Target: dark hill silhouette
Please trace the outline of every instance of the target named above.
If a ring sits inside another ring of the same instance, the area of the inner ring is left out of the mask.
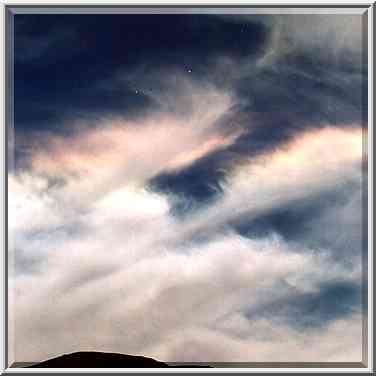
[[[161,362],[154,359],[142,356],[136,356],[117,353],[93,352],[90,351],[86,352],[77,352],[63,355],[29,366],[35,368],[157,368],[178,367],[180,368],[195,367],[199,366],[188,366],[190,365],[178,366],[168,365],[167,363]]]

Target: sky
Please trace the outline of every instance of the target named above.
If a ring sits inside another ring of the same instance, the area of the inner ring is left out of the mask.
[[[9,257],[13,264],[9,271],[11,350],[16,361],[38,361],[68,352],[90,350],[142,355],[169,362],[356,362],[362,361],[362,321],[367,313],[361,297],[366,280],[366,217],[367,61],[363,17],[358,15],[313,14],[48,14],[17,14],[14,18],[14,128],[8,131]]]

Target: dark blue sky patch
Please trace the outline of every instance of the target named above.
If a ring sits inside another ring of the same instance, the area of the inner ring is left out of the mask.
[[[361,312],[361,289],[359,285],[355,283],[347,281],[334,281],[322,283],[319,287],[319,291],[315,292],[299,293],[295,293],[281,299],[276,299],[272,302],[252,309],[244,314],[249,320],[261,318],[267,318],[277,322],[286,324],[293,328],[300,330],[310,328],[324,328],[334,320],[344,318],[354,313]]]
[[[361,236],[362,216],[361,197],[359,193],[359,185],[349,182],[342,186],[323,191],[315,195],[296,200],[254,217],[245,215],[228,225],[243,236],[251,238],[267,237],[276,234],[286,241],[291,243],[291,249],[295,251],[304,250],[311,250],[324,253],[334,261],[340,263],[351,270],[359,264],[361,252],[366,252]]]
[[[221,164],[221,159],[216,157],[216,153],[204,158],[200,159],[192,165],[186,168],[172,172],[159,174],[149,182],[150,189],[158,192],[162,192],[173,197],[172,206],[172,214],[185,217],[184,216],[203,206],[211,205],[222,192],[221,182],[225,179],[225,172],[224,168],[220,168]]]
[[[316,195],[293,201],[288,204],[264,213],[255,218],[248,219],[246,215],[232,223],[233,228],[243,236],[252,237],[266,236],[274,232],[280,234],[287,240],[297,240],[311,230],[310,224],[313,218],[321,215],[324,211],[329,210],[346,203],[348,198],[348,194],[355,188],[350,184],[342,189],[334,189],[322,192]]]
[[[202,74],[212,59],[224,55],[236,58],[255,55],[264,44],[267,37],[267,30],[263,25],[256,23],[247,27],[247,33],[242,29],[242,25],[220,18],[203,15],[17,15],[15,23],[15,117],[16,125],[24,130],[51,128],[58,132],[62,125],[62,121],[87,116],[114,113],[125,116],[143,110],[152,104],[148,99],[136,94],[133,86],[119,85],[115,78],[118,72],[130,72],[141,67],[156,69],[171,67],[185,71],[190,70],[193,76]],[[105,89],[100,84],[106,81],[110,83]]]

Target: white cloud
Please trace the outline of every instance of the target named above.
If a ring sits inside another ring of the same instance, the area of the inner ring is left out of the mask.
[[[343,272],[335,273],[330,266],[310,253],[297,254],[288,251],[283,241],[275,239],[254,240],[246,239],[234,234],[226,234],[207,244],[185,246],[181,248],[167,249],[157,244],[154,249],[147,248],[139,249],[140,255],[136,254],[127,243],[121,243],[121,234],[115,239],[113,234],[106,241],[101,234],[87,240],[67,241],[52,256],[46,273],[20,277],[18,283],[19,294],[17,300],[16,335],[17,359],[36,360],[65,352],[88,348],[109,351],[148,354],[170,361],[195,360],[203,360],[204,355],[211,361],[233,361],[249,355],[249,349],[245,346],[247,342],[262,342],[263,321],[244,324],[253,328],[246,332],[248,337],[242,339],[236,338],[233,327],[229,329],[225,322],[245,309],[274,298],[275,283],[281,281],[289,284],[294,291],[310,291],[327,278],[346,278]],[[208,345],[207,353],[200,355],[196,352],[185,353],[186,343]],[[234,340],[242,351],[237,353],[224,351]],[[285,339],[291,342],[293,333],[287,328],[272,328],[289,336]],[[211,352],[221,357],[210,359]],[[222,338],[222,342],[217,342],[214,338]],[[327,355],[322,352],[321,359]]]
[[[225,224],[231,219],[236,219],[246,214],[249,219],[269,210],[295,200],[312,196],[324,190],[337,188],[351,181],[361,187],[361,172],[363,132],[360,127],[345,129],[327,127],[319,130],[310,131],[297,135],[295,139],[273,152],[265,153],[247,161],[243,161],[238,167],[234,167],[232,172],[223,184],[224,196],[217,204],[198,214],[194,219],[190,218],[185,229],[186,235],[193,234],[200,229],[208,229]]]
[[[112,179],[106,180],[106,189],[100,188],[100,198],[88,200],[84,206],[78,201],[60,201],[63,196],[74,197],[77,187],[68,179],[77,179],[67,174],[67,185],[49,187],[47,177],[38,174],[42,165],[27,174],[10,175],[10,218],[22,217],[22,221],[13,222],[11,229],[16,235],[16,248],[23,249],[25,258],[36,258],[39,265],[34,272],[23,271],[21,262],[14,277],[16,306],[16,361],[37,361],[60,353],[88,349],[150,355],[165,361],[263,361],[359,360],[361,317],[355,316],[333,321],[324,331],[307,330],[300,335],[287,325],[279,325],[266,319],[246,320],[241,312],[274,299],[282,282],[290,288],[282,293],[317,291],[320,283],[333,280],[359,281],[361,269],[355,268],[351,271],[330,262],[326,252],[318,253],[309,249],[295,249],[278,236],[261,239],[248,239],[223,228],[209,240],[196,240],[194,235],[225,223],[244,210],[254,214],[348,179],[354,179],[361,156],[361,134],[359,130],[326,129],[302,135],[274,153],[258,157],[238,167],[224,188],[224,196],[214,205],[182,221],[169,215],[169,203],[165,196],[144,190],[130,179],[112,184]],[[160,167],[161,159],[149,154],[139,166],[151,171]],[[93,168],[82,173],[88,183],[101,184],[93,161]],[[163,122],[155,132],[162,137],[161,145],[169,147]],[[54,161],[57,172],[61,162],[62,170],[69,167],[62,158]],[[117,171],[122,161],[112,159],[111,171]],[[134,141],[131,137],[127,142],[131,146]]]
[[[164,361],[357,361],[361,360],[362,318],[358,313],[336,318],[319,328],[298,331],[290,325],[262,317],[246,318],[245,312],[290,295],[319,292],[321,283],[334,281],[359,282],[361,277],[359,211],[363,133],[357,124],[340,128],[329,127],[300,134],[287,144],[236,165],[222,184],[223,194],[211,206],[202,208],[180,220],[172,215],[170,197],[145,189],[147,181],[161,172],[172,172],[188,166],[204,156],[232,145],[242,133],[242,127],[233,121],[225,127],[221,124],[237,105],[249,105],[231,93],[184,76],[181,72],[151,70],[147,73],[141,65],[135,71],[113,77],[102,85],[124,84],[157,103],[159,111],[145,113],[136,120],[109,117],[95,120],[95,124],[77,123],[71,136],[50,136],[39,139],[33,148],[21,150],[31,157],[31,167],[21,172],[11,171],[9,175],[9,232],[16,269],[10,276],[10,297],[14,302],[14,339],[16,361],[37,361],[66,352],[85,350],[111,351],[151,356]],[[257,61],[247,58],[241,61],[228,56],[213,59],[208,66],[206,79],[221,83],[222,87],[232,86],[243,78],[257,77],[259,67],[276,62],[279,57],[304,51],[334,63],[350,60],[359,67],[362,48],[361,17],[319,16],[287,16],[269,17],[272,32],[266,54]],[[300,244],[292,244],[276,234],[251,240],[236,233],[227,224],[245,214],[249,219],[297,200],[304,200],[325,190],[338,189],[349,182],[354,183],[356,189],[344,201],[310,221],[312,238],[323,238],[334,247],[343,249],[351,242],[353,252],[345,252],[351,269],[333,259],[333,248],[312,249]],[[330,74],[330,80],[348,80],[339,74]]]
[[[268,18],[256,16],[250,16],[250,19],[266,23],[270,28],[271,34],[269,47],[261,60],[262,63],[274,62],[274,59],[290,53],[310,53],[314,56],[340,65],[344,61],[352,61],[359,69],[360,67],[364,44],[363,26],[364,18],[361,14],[350,14],[344,15],[327,13],[329,14],[287,14],[275,16],[268,16]]]
[[[219,127],[217,122],[230,111],[234,101],[231,95],[210,87],[201,88],[191,87],[188,91],[189,95],[176,93],[174,110],[149,114],[138,121],[115,119],[101,119],[95,128],[86,127],[84,123],[76,125],[79,131],[69,137],[57,136],[46,137],[43,143],[38,138],[38,144],[31,151],[32,168],[35,173],[64,179],[67,186],[60,199],[69,203],[75,201],[77,205],[87,205],[90,201],[99,199],[101,195],[114,189],[120,189],[123,185],[139,187],[144,185],[147,180],[162,171],[171,171],[181,168],[214,151],[231,145],[241,133],[240,128],[235,125],[226,129]]]
[[[226,321],[221,322],[222,327],[213,329],[199,327],[190,328],[170,334],[157,347],[149,349],[149,353],[161,356],[161,359],[168,359],[189,362],[197,361],[206,362],[223,362],[229,359],[233,362],[247,363],[252,362],[332,362],[362,361],[361,346],[361,318],[356,315],[345,320],[338,320],[329,325],[325,331],[315,330],[308,333],[295,331],[288,327],[272,325],[268,320],[260,319],[253,323],[236,313],[227,317]]]

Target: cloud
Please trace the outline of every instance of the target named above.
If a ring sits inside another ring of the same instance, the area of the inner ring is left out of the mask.
[[[258,63],[265,64],[273,63],[282,56],[290,54],[309,54],[315,59],[319,59],[338,64],[349,63],[357,65],[361,63],[364,44],[364,31],[363,27],[364,17],[359,9],[354,9],[352,13],[336,14],[321,10],[312,14],[306,14],[306,11],[295,13],[281,13],[277,15],[269,14],[235,15],[231,16],[233,22],[240,23],[248,22],[250,24],[259,23],[264,25],[268,31],[268,46],[265,53]]]
[[[93,137],[85,148],[71,141],[70,146],[79,163],[67,163],[62,153],[52,153],[54,168],[46,164],[45,174],[41,175],[43,165],[36,163],[28,173],[10,175],[12,215],[22,214],[23,222],[14,222],[11,228],[16,234],[16,269],[14,291],[17,309],[15,318],[16,360],[35,361],[65,352],[88,349],[144,354],[168,361],[250,361],[254,360],[295,361],[341,361],[345,351],[348,361],[360,361],[361,316],[353,299],[353,287],[359,280],[362,268],[356,263],[349,269],[331,260],[329,247],[317,253],[314,248],[294,247],[282,237],[271,233],[263,237],[247,238],[230,229],[232,221],[245,213],[256,218],[262,213],[297,199],[308,199],[313,194],[340,185],[342,181],[356,179],[361,158],[362,135],[360,128],[342,129],[327,128],[302,134],[273,153],[261,155],[239,164],[223,183],[223,194],[219,200],[182,220],[172,214],[169,196],[145,189],[143,184],[135,185],[133,181],[142,182],[149,172],[159,168],[162,162],[152,154],[121,182],[117,182],[115,173],[103,189],[97,172],[99,151],[95,149],[97,137],[101,136],[99,146],[109,134],[111,139],[126,144],[141,146],[145,131],[161,135],[162,143],[171,154],[163,166],[170,169],[168,162],[181,153],[181,149],[169,149],[169,139],[163,138],[166,123],[158,122],[155,130],[143,124],[133,133],[126,128],[106,127],[86,134]],[[343,310],[329,306],[313,313],[312,320],[327,322],[319,331],[302,321],[303,333],[297,335],[295,324],[278,318],[310,301],[322,301],[334,285],[351,287],[343,290]],[[74,197],[77,187],[69,181],[85,177],[100,189],[101,196],[92,196],[84,207],[80,199],[64,206],[60,201],[61,197]],[[263,314],[261,310],[272,307],[278,296],[285,309],[274,315]],[[48,176],[60,172],[65,174],[65,184],[50,184]],[[183,139],[204,142],[193,128],[188,127]],[[110,168],[116,172],[124,160],[111,159]],[[280,353],[281,337],[289,351]],[[178,136],[182,129],[167,123]],[[343,327],[348,327],[350,335],[343,338]],[[213,129],[208,121],[209,138]],[[87,163],[83,170],[80,157]],[[262,313],[249,316],[249,311]],[[147,173],[139,171],[145,165]]]
[[[277,233],[290,243],[293,248],[302,244],[319,251],[329,249],[334,260],[350,267],[361,262],[362,253],[366,252],[364,235],[361,230],[365,224],[361,192],[363,181],[360,179],[342,184],[334,188],[325,189],[316,194],[290,201],[274,207],[256,216],[246,214],[234,220],[231,225],[239,233],[244,236],[251,237],[267,236],[269,234]]]
[[[218,347],[211,337],[224,337],[224,344],[233,342],[230,335],[216,326],[222,321],[266,300],[274,298],[275,285],[279,280],[287,283],[293,291],[314,291],[327,274],[325,263],[311,255],[286,253],[284,243],[276,240],[247,240],[238,236],[227,234],[208,244],[170,249],[159,247],[132,250],[136,243],[115,243],[114,233],[104,244],[105,230],[98,235],[86,242],[71,241],[61,245],[61,249],[55,251],[48,266],[48,273],[24,277],[18,281],[16,329],[17,339],[17,358],[33,360],[77,349],[96,349],[134,353],[149,353],[146,349],[159,345],[172,335],[177,338],[170,343],[173,350],[175,341],[188,337],[194,343],[207,342],[209,356]],[[166,360],[177,361],[186,360],[182,347],[180,352],[168,356]],[[244,350],[234,358],[228,358],[206,359],[216,361],[229,361],[248,356]],[[348,278],[344,273],[331,271],[330,278]],[[201,335],[192,339],[192,334],[201,328]],[[152,352],[160,360],[164,354]],[[105,251],[105,243],[113,245]],[[69,340],[73,331],[76,339]],[[253,337],[249,331],[249,341]]]
[[[190,224],[187,231],[193,234],[202,226],[208,231],[222,225],[246,215],[255,217],[269,211],[274,207],[278,207],[294,200],[307,198],[324,190],[333,189],[355,181],[360,187],[361,181],[362,145],[362,131],[360,127],[346,130],[342,129],[329,128],[304,133],[274,152],[261,154],[247,161],[242,161],[237,167],[233,166],[231,171],[221,184],[223,196],[216,204],[205,209],[196,216],[191,216],[189,220]],[[328,149],[328,142],[334,149]],[[333,150],[338,150],[334,154]]]
[[[246,363],[253,362],[265,362],[270,363],[272,358],[274,362],[348,362],[352,359],[357,360],[361,359],[361,331],[360,318],[356,315],[350,319],[338,320],[325,332],[315,330],[309,333],[292,331],[287,327],[271,325],[269,321],[262,319],[252,322],[246,320],[240,315],[234,314],[221,323],[225,333],[220,330],[200,329],[195,328],[184,332],[184,337],[173,335],[168,336],[162,344],[153,351],[157,354],[163,354],[163,359],[180,359],[187,362],[197,361],[206,362],[210,361],[226,363],[225,359],[230,359],[234,362]],[[307,343],[311,346],[307,352]],[[280,352],[282,346],[284,351]]]
[[[272,49],[272,53],[276,53],[275,49],[279,49],[279,53],[290,50],[294,50],[299,53],[309,51],[316,54],[319,53],[321,58],[328,59],[333,59],[337,64],[348,59],[354,59],[359,64],[364,45],[363,38],[364,38],[362,26],[363,22],[363,18],[361,14],[343,15],[321,14],[322,15],[315,14],[312,19],[312,15],[287,15],[280,17],[275,17],[274,43]]]
[[[23,51],[26,39],[36,47],[33,55],[20,50],[15,71],[16,145],[16,167],[9,172],[9,231],[15,267],[10,276],[10,297],[15,303],[15,353],[17,361],[36,361],[65,352],[87,349],[142,354],[166,361],[361,361],[362,316],[358,293],[362,276],[362,194],[365,126],[363,115],[364,62],[360,58],[360,16],[347,16],[348,26],[342,16],[314,15],[200,17],[196,15],[103,17],[100,36],[92,31],[98,27],[97,17],[88,17],[81,23],[69,15],[43,23],[38,16],[22,25],[18,41]],[[62,24],[69,24],[82,43],[73,57],[63,32],[61,53],[50,57]],[[172,24],[182,33],[171,34]],[[45,29],[57,32],[45,38]]]
[[[85,201],[124,184],[140,186],[160,172],[173,171],[186,166],[214,151],[223,149],[235,142],[242,132],[241,128],[234,126],[228,130],[217,126],[217,122],[231,110],[232,100],[230,95],[209,87],[202,88],[190,87],[184,97],[175,97],[175,112],[155,112],[147,116],[141,121],[132,121],[121,119],[108,119],[100,120],[95,128],[78,125],[79,131],[70,136],[42,135],[29,147],[30,161],[33,171],[53,178],[57,178],[72,186],[66,189],[66,193],[70,195],[69,200]],[[39,146],[43,139],[44,148]],[[189,113],[179,113],[183,109]]]
[[[8,178],[9,189],[10,193],[9,197],[8,208],[11,213],[17,213],[17,216],[10,216],[9,221],[9,225],[10,231],[18,232],[22,232],[35,229],[39,229],[43,230],[45,225],[53,226],[61,219],[55,214],[59,212],[59,205],[53,197],[50,190],[47,193],[48,185],[48,181],[44,178],[28,174],[27,172],[19,175],[10,174]]]

